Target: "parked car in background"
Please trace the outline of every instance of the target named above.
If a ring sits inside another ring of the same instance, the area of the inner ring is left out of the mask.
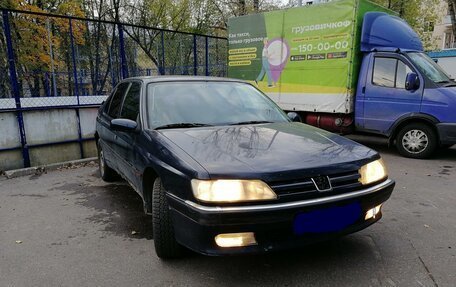
[[[293,120],[298,115],[291,113],[287,116],[276,104],[251,84],[238,80],[204,77],[163,76],[157,77],[131,78],[121,81],[99,111],[96,128],[101,177],[107,181],[115,180],[119,175],[129,182],[143,200],[145,213],[152,213],[154,242],[157,255],[163,259],[180,256],[184,247],[206,255],[238,254],[276,250],[300,246],[354,232],[365,228],[382,218],[381,206],[390,196],[396,183],[388,177],[384,163],[377,152],[343,137]]]

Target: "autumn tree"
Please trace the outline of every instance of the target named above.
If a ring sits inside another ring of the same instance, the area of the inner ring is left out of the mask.
[[[41,95],[41,91],[49,85],[49,78],[48,76],[51,71],[51,64],[58,70],[63,70],[69,63],[69,51],[68,47],[69,23],[67,19],[59,18],[51,18],[43,16],[20,13],[13,13],[10,18],[11,34],[14,44],[16,60],[16,66],[21,90],[30,91],[32,96],[37,96]],[[80,17],[84,15],[77,2],[67,1],[59,3],[55,2],[36,1],[25,2],[14,0],[0,2],[2,7],[42,13],[49,12],[44,9],[49,9],[58,14],[76,16]],[[85,29],[81,23],[74,23],[73,28],[73,35],[75,43],[80,45],[84,44],[83,35]],[[54,55],[51,55],[51,46],[54,51]]]
[[[432,34],[433,26],[437,19],[437,12],[435,8],[439,5],[440,0],[374,0],[372,1],[379,4],[398,13],[400,17],[407,21],[410,26],[417,32],[423,42],[425,49],[430,50],[434,48],[434,42],[432,38]]]

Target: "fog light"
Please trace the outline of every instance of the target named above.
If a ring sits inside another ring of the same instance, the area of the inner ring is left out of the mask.
[[[365,220],[370,220],[368,219],[374,218],[375,220],[376,215],[381,212],[380,211],[382,206],[382,204],[379,205],[367,211],[365,216]]]
[[[215,237],[215,240],[216,244],[220,247],[240,247],[245,246],[256,245],[257,243],[253,232],[247,232],[243,233],[232,233],[220,234]]]

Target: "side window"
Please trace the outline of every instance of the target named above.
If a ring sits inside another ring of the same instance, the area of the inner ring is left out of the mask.
[[[374,64],[373,79],[372,81],[374,85],[385,87],[396,88],[401,89],[405,89],[406,77],[408,73],[412,72],[408,65],[400,60],[392,58],[386,58],[376,57]]]
[[[114,94],[115,94],[116,90],[115,87],[114,89],[106,100],[105,104],[104,105],[103,110],[105,113],[109,113],[108,112],[110,105],[111,102]]]
[[[376,57],[374,62],[373,79],[373,84],[384,87],[395,87],[395,77],[397,60],[392,58],[384,58]]]
[[[108,112],[108,115],[113,118],[117,118],[118,115],[120,110],[123,97],[129,85],[129,83],[121,83],[117,88],[115,93],[112,98]]]
[[[129,119],[135,121],[136,121],[139,113],[140,95],[141,88],[141,84],[137,82],[134,82],[130,87],[126,96],[125,97],[120,116],[122,118]]]
[[[405,85],[406,79],[407,74],[412,72],[412,71],[406,64],[401,61],[398,61],[396,79],[396,88],[405,89]]]

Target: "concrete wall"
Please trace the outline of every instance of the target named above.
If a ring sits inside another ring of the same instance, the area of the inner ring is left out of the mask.
[[[30,146],[29,150],[31,166],[37,166],[47,164],[79,159],[81,158],[80,148],[78,142],[71,143],[64,143],[35,147],[32,146],[36,145],[49,144],[55,142],[62,142],[74,140],[78,140],[78,123],[76,110],[69,108],[60,108],[59,109],[24,111],[23,114],[27,144]],[[3,149],[9,149],[21,147],[19,128],[15,112],[6,111],[0,111],[0,167],[0,171],[15,169],[23,167],[22,149],[17,149],[5,151],[1,151]],[[95,129],[95,124],[98,108],[79,108],[80,118],[81,134],[83,139],[89,139],[94,137]],[[96,156],[96,146],[93,140],[83,141],[83,150],[85,158]]]

